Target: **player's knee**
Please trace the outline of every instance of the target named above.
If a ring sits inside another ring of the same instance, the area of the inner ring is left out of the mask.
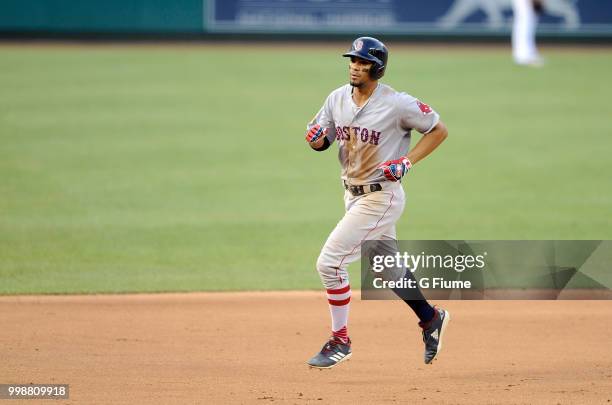
[[[316,263],[316,267],[319,274],[321,275],[325,274],[329,272],[331,267],[325,257],[324,254],[320,254],[318,258]]]
[[[326,289],[334,289],[338,287],[343,281],[347,279],[348,275],[341,269],[335,264],[330,261],[324,254],[321,254],[317,260],[316,267],[322,282]]]

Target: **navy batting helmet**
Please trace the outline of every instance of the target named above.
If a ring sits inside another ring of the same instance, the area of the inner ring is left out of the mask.
[[[372,62],[373,65],[370,71],[370,76],[376,80],[384,76],[388,57],[388,51],[386,46],[380,41],[371,37],[359,37],[352,44],[350,51],[342,55],[345,57],[358,57]]]

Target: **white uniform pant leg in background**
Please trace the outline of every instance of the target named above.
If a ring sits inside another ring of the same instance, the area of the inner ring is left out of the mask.
[[[395,238],[395,225],[401,216],[405,205],[405,196],[404,191],[400,183],[393,183],[384,190],[354,197],[347,192],[345,194],[345,201],[346,213],[329,236],[323,248],[317,261],[317,270],[326,289],[337,289],[348,285],[348,275],[347,268],[349,264],[359,259],[361,254],[361,243],[366,240],[374,240]]]
[[[513,57],[516,64],[529,64],[540,63],[541,59],[536,47],[535,38],[537,21],[537,17],[531,0],[513,0],[513,9],[514,17],[512,35],[512,41]]]

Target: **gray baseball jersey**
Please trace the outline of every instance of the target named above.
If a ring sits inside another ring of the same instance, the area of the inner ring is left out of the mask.
[[[341,177],[350,184],[363,185],[386,181],[382,171],[376,168],[383,162],[400,158],[408,153],[412,128],[423,134],[430,132],[439,121],[439,115],[434,110],[411,95],[398,92],[389,86],[379,83],[365,106],[357,107],[352,98],[352,87],[348,84],[333,91],[327,98],[322,107],[307,127],[308,130],[317,123],[328,130],[327,136],[330,143],[338,140],[339,150],[338,157],[342,168]]]

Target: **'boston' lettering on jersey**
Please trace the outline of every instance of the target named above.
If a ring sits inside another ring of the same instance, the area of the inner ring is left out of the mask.
[[[345,140],[350,141],[351,133],[358,138],[361,142],[370,144],[374,145],[378,145],[380,140],[381,132],[374,130],[368,130],[367,128],[355,127],[350,127],[346,126],[342,127],[338,126],[336,129],[336,140],[341,141]]]
[[[379,164],[408,154],[413,130],[426,135],[438,124],[439,116],[434,109],[409,94],[398,92],[389,86],[380,82],[374,90],[368,103],[356,112],[352,98],[354,88],[349,84],[340,87],[331,92],[314,118],[307,124],[307,132],[317,124],[324,128],[329,145],[336,143],[338,147],[338,159],[341,165],[341,178],[350,183],[361,185],[375,184],[386,180],[383,171],[377,168]]]

